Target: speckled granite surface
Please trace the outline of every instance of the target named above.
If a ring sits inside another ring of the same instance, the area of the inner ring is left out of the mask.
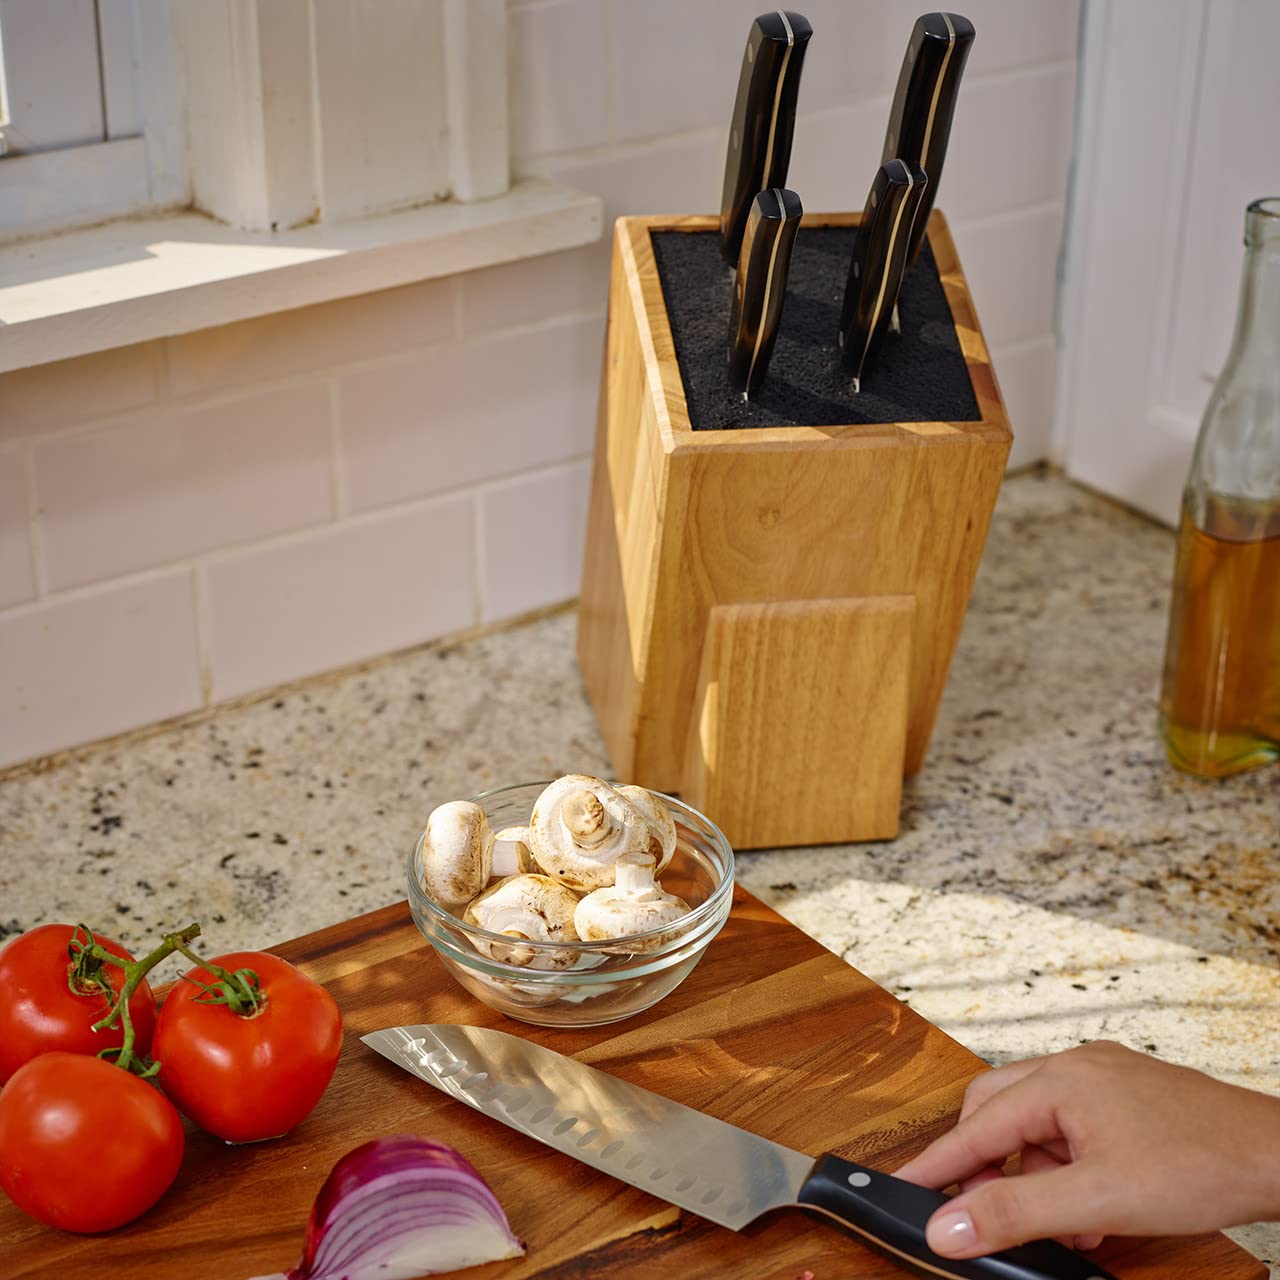
[[[1210,785],[1177,775],[1165,765],[1153,723],[1172,557],[1171,535],[1047,474],[1031,474],[1005,484],[925,770],[908,785],[901,838],[891,843],[750,853],[739,859],[743,884],[992,1063],[1109,1036],[1280,1094],[1280,768]],[[87,918],[131,944],[195,917],[218,949],[267,945],[402,897],[404,857],[432,804],[501,783],[610,768],[573,659],[574,615],[564,612],[507,632],[412,652],[148,735],[101,747],[0,781],[0,937],[48,920]],[[1233,1232],[1260,1256],[1280,1260],[1280,1227]]]

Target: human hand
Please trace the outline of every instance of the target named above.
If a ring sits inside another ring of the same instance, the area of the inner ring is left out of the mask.
[[[1054,1237],[1082,1248],[1095,1248],[1105,1234],[1147,1235],[1191,1233],[1280,1217],[1280,1099],[1222,1083],[1194,1070],[1166,1063],[1102,1040],[1051,1056],[1014,1063],[978,1076],[968,1085],[958,1125],[897,1171],[897,1177],[938,1190],[959,1183],[960,1193],[935,1213],[926,1230],[929,1247],[942,1256],[968,1259],[1033,1239]],[[1020,1153],[1022,1176],[1002,1176],[1002,1165]]]

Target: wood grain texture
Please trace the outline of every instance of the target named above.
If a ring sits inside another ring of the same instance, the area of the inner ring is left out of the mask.
[[[736,848],[893,838],[898,831],[907,717],[914,596],[846,600],[807,600],[711,606],[690,725],[682,794],[696,808],[714,814]],[[813,671],[829,670],[829,680],[814,681]]]
[[[954,1122],[966,1082],[984,1066],[980,1060],[740,888],[727,925],[688,980],[657,1007],[624,1023],[578,1031],[555,1031],[508,1022],[470,997],[447,976],[400,903],[274,949],[328,986],[343,1010],[344,1048],[333,1083],[310,1118],[283,1140],[231,1148],[191,1129],[179,1179],[152,1212],[109,1236],[79,1237],[50,1231],[0,1201],[0,1272],[7,1280],[133,1278],[137,1280],[242,1280],[284,1270],[297,1260],[311,1201],[338,1156],[373,1137],[408,1131],[450,1143],[466,1155],[489,1182],[529,1250],[525,1258],[455,1273],[466,1280],[733,1276],[751,1280],[792,1280],[807,1268],[821,1280],[893,1280],[904,1272],[826,1222],[797,1210],[776,1211],[739,1234],[721,1229],[598,1172],[471,1110],[390,1064],[359,1041],[360,1034],[392,1025],[436,1021],[500,1027],[815,1156],[825,1150],[890,1171]],[[1097,1257],[1122,1280],[1263,1280],[1266,1269],[1220,1235],[1180,1241],[1110,1242]]]
[[[935,209],[928,234],[981,413],[980,421],[793,426],[693,432],[651,243],[652,230],[711,230],[717,223],[710,217],[623,218],[616,225],[607,347],[581,599],[577,653],[616,775],[671,792],[702,766],[686,761],[702,655],[710,613],[716,605],[907,595],[915,598],[902,774],[913,774],[922,766],[1013,436],[946,221]],[[808,215],[807,225],[851,225],[858,215]],[[817,688],[827,690],[836,661],[808,673]],[[714,820],[734,827],[738,815],[712,809]],[[851,825],[830,839],[863,839]],[[779,833],[777,843],[805,843]]]

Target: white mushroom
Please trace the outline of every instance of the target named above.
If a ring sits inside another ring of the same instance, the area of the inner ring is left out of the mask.
[[[665,802],[656,794],[641,786],[624,785],[617,788],[639,811],[650,828],[651,838],[648,851],[656,859],[655,875],[660,875],[671,860],[676,847],[677,836],[675,822]]]
[[[585,775],[568,774],[546,787],[535,803],[531,820],[532,854],[542,870],[572,888],[585,892],[614,883],[613,864],[621,854],[646,851],[651,837],[649,826],[637,808],[617,789],[602,780]]]
[[[530,849],[531,836],[529,826],[515,826],[506,828],[496,833],[492,853],[491,877],[501,878],[533,871],[536,867]]]
[[[654,861],[651,855],[630,853],[619,857],[615,865],[616,884],[590,892],[578,903],[575,913],[575,927],[581,940],[592,942],[618,939],[658,928],[685,915],[691,909],[683,899],[664,892],[654,879]],[[635,946],[636,951],[650,951],[663,940],[661,935]]]
[[[476,897],[467,907],[464,920],[490,932],[502,934],[522,942],[575,942],[579,940],[574,925],[577,896],[557,881],[546,875],[528,873],[511,876],[497,882]],[[533,948],[516,944],[509,947],[473,938],[477,949],[497,960],[517,966],[542,970],[570,968],[576,960],[576,951],[536,952]]]
[[[467,902],[483,889],[490,878],[494,837],[483,808],[469,801],[451,801],[437,807],[429,814],[422,844],[420,866],[423,888],[428,897],[445,906],[454,907]]]

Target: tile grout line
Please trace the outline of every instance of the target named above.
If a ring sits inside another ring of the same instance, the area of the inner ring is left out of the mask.
[[[111,593],[118,589],[141,584],[196,565],[204,572],[213,565],[251,553],[304,543],[313,537],[360,527],[469,498],[475,502],[479,520],[479,503],[486,494],[508,488],[524,480],[541,480],[590,461],[592,455],[587,452],[472,483],[456,489],[422,495],[367,509],[347,512],[341,520],[322,521],[243,542],[208,549],[192,557],[145,566],[99,580],[49,592],[47,596],[15,605],[0,611],[5,616],[29,612],[42,603],[57,603]]]
[[[481,490],[475,490],[472,495],[473,525],[475,541],[473,570],[474,580],[474,625],[482,625],[488,609],[486,573],[484,572],[486,544],[482,494]]]
[[[331,500],[334,522],[342,522],[348,514],[349,505],[344,457],[344,439],[340,414],[340,399],[337,378],[331,377],[326,380],[329,409],[329,425]]]
[[[261,394],[312,385],[329,378],[335,381],[350,374],[371,372],[420,359],[423,353],[455,350],[467,346],[480,346],[572,326],[587,320],[604,320],[607,308],[603,299],[599,305],[571,310],[535,320],[478,332],[461,339],[448,338],[364,357],[330,370],[313,369],[252,382],[210,395],[195,391],[162,401],[158,399],[59,428],[43,428],[13,436],[7,443],[18,445],[28,442],[68,439],[129,425],[143,415],[155,415],[169,411],[179,414],[218,409]]]
[[[40,512],[35,469],[34,442],[26,442],[21,449],[28,532],[29,552],[37,601],[46,599],[50,594],[49,580],[43,522]]]
[[[727,125],[708,123],[658,133],[620,139],[616,138],[616,122],[610,119],[609,141],[586,146],[534,152],[512,157],[523,164],[560,166],[589,165],[660,150],[667,146],[713,140],[727,133]],[[1055,75],[1075,68],[1077,60],[1072,56],[995,69],[965,78],[966,92],[1004,83]],[[892,90],[880,89],[864,96],[798,113],[796,129],[801,130],[805,123],[864,109],[887,110],[892,100]]]
[[[213,672],[214,652],[212,628],[212,609],[208,592],[207,567],[203,561],[196,561],[191,567],[191,587],[193,612],[195,625],[197,669],[202,707],[210,707],[213,703]]]

